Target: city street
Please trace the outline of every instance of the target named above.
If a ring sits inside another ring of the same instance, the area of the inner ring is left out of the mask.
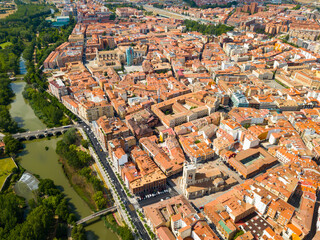
[[[151,239],[150,238],[146,230],[140,220],[139,216],[138,216],[136,211],[129,208],[130,203],[129,205],[130,202],[121,185],[121,184],[113,171],[111,167],[106,159],[107,155],[103,150],[100,144],[96,138],[88,125],[82,121],[80,121],[80,128],[81,126],[89,138],[95,151],[97,155],[100,159],[102,163],[108,174],[113,181],[114,186],[120,197],[125,207],[129,214],[129,216],[137,229],[140,235],[143,240],[146,240]]]
[[[100,160],[107,172],[107,173],[112,180],[115,189],[119,195],[121,200],[123,203],[125,207],[128,212],[130,218],[134,224],[140,235],[142,239],[147,240],[151,239],[147,232],[135,210],[134,208],[133,210],[128,206],[131,206],[129,199],[121,185],[117,177],[113,171],[112,168],[107,160],[107,153],[105,152],[104,151],[99,142],[96,138],[89,125],[83,121],[81,119],[80,122],[80,127],[82,127],[85,132],[90,140],[95,151]],[[86,58],[84,53],[83,58],[83,60],[84,64],[88,70],[89,71],[85,63],[86,63]],[[86,44],[83,45],[86,46]],[[84,49],[86,48],[85,46]]]

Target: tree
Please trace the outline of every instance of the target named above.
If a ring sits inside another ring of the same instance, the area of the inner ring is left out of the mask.
[[[198,7],[196,3],[192,0],[184,0],[184,2],[186,2],[190,7],[194,8]]]
[[[55,212],[55,214],[59,216],[62,220],[67,221],[69,217],[69,211],[68,207],[67,200],[64,198],[59,204],[56,209]]]
[[[45,122],[48,127],[60,126],[64,124],[69,124],[70,120],[66,117],[61,109],[61,105],[60,105],[54,100],[49,97],[48,93],[44,92],[46,83],[42,79],[43,77],[38,73],[36,73],[34,67],[30,67],[27,74],[25,76],[25,80],[30,84],[24,89],[23,96],[28,100],[30,105],[34,109],[37,116]],[[39,90],[33,89],[35,88],[39,88]]]
[[[301,7],[300,3],[299,5],[298,3],[296,6],[291,9],[295,10],[299,10]]]
[[[47,195],[54,195],[52,196],[59,194],[60,192],[57,188],[53,181],[54,180],[48,179],[41,179],[39,184],[38,186],[38,190],[40,194]]]
[[[11,103],[12,98],[14,95],[13,91],[12,90],[10,85],[10,81],[7,74],[0,74],[0,105],[7,105],[10,103]]]
[[[0,230],[0,239],[4,239],[3,235],[6,234],[18,224],[22,222],[23,218],[23,208],[22,208],[25,204],[23,199],[21,199],[17,196],[11,193],[7,194],[0,194]]]
[[[63,141],[68,145],[74,144],[75,143],[77,139],[77,135],[76,130],[75,128],[72,128],[70,129],[65,133],[63,137]]]
[[[96,177],[91,175],[91,179],[90,177],[89,182],[91,182],[93,186],[96,191],[101,191],[102,189],[102,185],[100,180]]]
[[[19,129],[18,124],[12,119],[10,114],[8,108],[5,106],[0,105],[0,131],[10,133],[16,133]]]
[[[80,162],[82,166],[87,166],[91,160],[91,156],[86,152],[82,151],[77,151],[77,155]]]
[[[75,223],[76,219],[76,217],[74,213],[70,213],[68,217],[67,222],[68,224],[72,224]]]
[[[115,20],[116,19],[116,15],[113,13],[112,13],[109,18],[111,20]]]
[[[6,135],[3,140],[5,144],[5,154],[12,155],[17,153],[23,148],[22,143],[18,140],[14,138],[10,135]]]
[[[59,223],[56,230],[56,238],[54,239],[67,239],[68,228],[66,224],[60,223]]]
[[[238,231],[234,237],[233,239],[235,239],[244,234],[244,231],[240,230],[242,231]]]
[[[69,132],[69,135],[63,138],[63,140],[62,140],[57,143],[56,152],[67,161],[69,165],[77,169],[81,169],[86,166],[88,165],[91,160],[91,156],[87,153],[83,151],[78,150],[77,146],[73,144],[67,144],[66,142],[70,143],[72,142],[76,142],[77,137],[76,133]]]
[[[130,240],[134,240],[134,237],[128,226],[124,226],[126,227],[120,227],[119,231],[119,235],[120,235],[122,239]]]
[[[70,145],[68,149],[63,156],[67,161],[69,165],[77,169],[79,169],[83,167],[83,165],[81,161],[79,159],[76,147],[75,145]]]
[[[56,153],[60,155],[64,155],[68,148],[67,144],[62,140],[61,140],[57,142],[56,149]]]
[[[79,172],[79,174],[87,178],[88,179],[89,179],[91,175],[90,176],[91,172],[91,171],[90,167],[86,167],[82,168]]]
[[[185,20],[184,23],[185,25],[189,31],[197,31],[207,35],[217,35],[217,36],[227,32],[233,30],[233,27],[228,26],[223,24],[219,24],[215,26],[216,25],[208,24],[209,25],[198,23],[197,21],[189,20]]]
[[[88,149],[89,145],[89,141],[87,140],[83,140],[85,139],[81,140],[81,144],[84,148]]]
[[[103,195],[103,192],[101,191],[99,191],[95,193],[93,199],[94,197],[94,200],[98,208],[101,209],[105,208],[107,206],[107,202]]]
[[[74,240],[84,240],[86,239],[85,232],[85,231],[82,225],[74,225],[72,229],[71,236]]]
[[[42,200],[42,204],[49,208],[53,210],[57,208],[59,204],[59,203],[63,198],[63,197],[60,193],[52,196],[48,196],[44,199]]]
[[[32,240],[37,239],[46,239],[48,235],[49,230],[53,223],[53,213],[49,209],[42,205],[38,206],[40,207],[37,207],[31,211],[28,215],[26,220],[22,226],[21,229],[19,236],[20,234],[20,239]]]

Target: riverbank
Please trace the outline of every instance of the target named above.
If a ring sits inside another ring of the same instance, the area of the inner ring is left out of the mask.
[[[7,74],[1,73],[0,74],[0,132],[7,133],[15,133],[21,131],[22,129],[18,127],[18,124],[12,118],[9,111],[9,106],[13,100],[14,96],[14,93],[11,87],[11,82]]]
[[[29,239],[44,239],[50,236],[50,239],[58,238],[59,239],[64,239],[68,238],[66,230],[71,223],[71,225],[75,224],[76,217],[71,210],[72,205],[62,192],[63,190],[57,187],[51,179],[43,179],[39,176],[35,177],[28,173],[26,175],[24,167],[18,166],[12,177],[7,188],[0,195],[0,202],[5,203],[0,205],[0,212],[3,214],[1,218],[2,230],[0,233],[0,239],[24,239],[27,235]],[[85,237],[85,233],[84,229],[79,229],[78,232],[74,233],[83,238]],[[30,198],[26,198],[27,193],[34,195]],[[17,189],[25,191],[16,192]],[[19,183],[20,187],[16,188]],[[30,178],[34,178],[34,180],[30,180]],[[22,189],[21,184],[24,185]]]
[[[25,89],[23,92],[23,96],[29,103],[31,107],[34,111],[34,114],[49,128],[63,126],[71,124],[71,121],[68,116],[67,118],[64,114],[63,110],[62,110],[51,101],[48,100],[45,92],[41,92],[36,89],[31,88],[29,85],[26,85]]]
[[[22,93],[26,85],[26,82],[22,80],[18,80],[18,81],[11,82],[11,87],[14,93],[15,93],[15,98],[14,96],[13,101],[10,105],[9,110],[10,114],[15,121],[17,122],[19,127],[22,128],[26,129],[28,131],[34,131],[44,129],[46,128],[46,125],[40,120],[36,117],[33,110],[25,99],[23,98]]]
[[[128,227],[127,225],[121,226],[118,224],[113,214],[110,213],[103,217],[103,218],[105,226],[108,228],[120,238],[118,239],[127,240],[134,240],[134,237],[131,231]]]
[[[78,174],[76,170],[69,165],[63,157],[60,157],[59,162],[62,166],[63,171],[69,182],[72,187],[77,193],[86,203],[90,208],[93,211],[97,211],[98,209],[96,205],[92,196],[96,193],[92,185],[87,183],[86,178]]]
[[[76,23],[73,17],[71,17],[69,24],[62,28],[58,28],[59,33],[57,36],[57,28],[51,26],[43,29],[36,34],[34,39],[37,44],[30,44],[23,53],[25,60],[23,65],[28,67],[24,79],[28,85],[25,86],[25,90],[23,93],[24,98],[29,101],[30,105],[34,111],[36,116],[49,128],[67,125],[71,123],[71,120],[75,120],[78,118],[71,112],[56,98],[48,93],[48,75],[42,71],[42,64],[51,52],[57,47],[68,40],[68,38],[72,31]],[[56,10],[51,8],[51,13]],[[44,40],[43,36],[47,36]],[[34,65],[36,61],[38,65]]]
[[[71,185],[64,173],[61,164],[58,163],[59,157],[55,150],[58,141],[62,139],[61,135],[60,137],[53,137],[24,142],[25,149],[18,155],[17,164],[31,173],[38,175],[42,178],[47,178],[52,179],[69,201],[71,208],[71,212],[75,214],[77,219],[80,219],[92,214],[92,210],[88,205],[78,194]],[[10,106],[10,112],[15,120],[19,122],[19,126],[29,130],[34,131],[41,129],[45,129],[46,127],[35,115],[33,109],[29,106],[27,101],[22,97],[22,92],[27,82],[21,81],[11,82],[12,88],[16,96]],[[107,239],[113,240],[117,239],[117,236],[104,226],[104,221],[95,219],[85,224],[86,235],[88,240]],[[21,176],[13,174],[9,182],[5,187],[10,188],[11,183],[17,181]],[[49,150],[45,150],[47,146]]]
[[[71,208],[70,212],[74,213],[77,219],[78,220],[92,214],[92,211],[86,202],[82,199],[71,185],[63,171],[62,167],[58,160],[59,156],[56,152],[56,146],[58,141],[62,139],[62,136],[58,137],[51,137],[49,141],[47,138],[29,141],[24,143],[25,148],[19,156],[17,163],[19,164],[30,173],[37,175],[42,178],[47,178],[52,179],[69,201]],[[114,240],[118,238],[111,231],[105,227],[103,221],[95,219],[85,224],[86,235],[88,240],[107,239]],[[44,149],[48,146],[48,150]]]
[[[108,189],[104,187],[103,183],[98,177],[98,173],[94,169],[94,163],[88,149],[85,147],[88,147],[88,143],[82,139],[81,134],[75,129],[70,129],[63,135],[63,139],[57,142],[56,152],[61,156],[59,162],[63,165],[63,170],[69,182],[74,189],[78,194],[88,205],[93,211],[103,209],[108,207],[113,206],[113,200],[110,194],[108,194]]]

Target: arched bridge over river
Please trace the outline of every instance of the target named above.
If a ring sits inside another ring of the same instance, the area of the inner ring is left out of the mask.
[[[14,134],[13,133],[12,137],[21,141],[36,139],[53,136],[60,135],[64,133],[69,129],[78,127],[78,125],[66,125],[68,126],[57,127],[48,129],[33,131],[25,132]]]

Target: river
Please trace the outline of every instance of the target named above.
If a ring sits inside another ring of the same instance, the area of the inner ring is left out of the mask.
[[[33,131],[43,129],[47,128],[46,127],[46,126],[40,119],[36,117],[33,110],[23,97],[22,93],[26,84],[23,80],[19,80],[11,83],[11,87],[15,94],[15,97],[10,107],[10,113],[13,119],[18,123],[19,127],[21,127],[27,130],[28,131]]]
[[[58,138],[45,139],[29,141],[25,142],[25,149],[20,155],[18,161],[21,166],[31,173],[37,174],[42,178],[48,178],[53,180],[55,184],[59,187],[69,200],[73,211],[79,219],[89,215],[92,213],[88,205],[84,202],[70,185],[58,161],[58,156],[55,152],[56,143],[62,137]],[[10,112],[13,118],[18,122],[21,127],[31,131],[45,129],[45,125],[37,118],[32,109],[24,99],[22,94],[25,84],[26,83],[22,81],[11,82],[12,89],[16,95],[13,103],[11,105]],[[98,239],[113,240],[118,239],[117,236],[105,227],[103,221],[99,220],[92,220],[93,222],[85,227],[87,234],[87,239],[92,240]],[[49,146],[49,150],[45,150],[45,146]]]

